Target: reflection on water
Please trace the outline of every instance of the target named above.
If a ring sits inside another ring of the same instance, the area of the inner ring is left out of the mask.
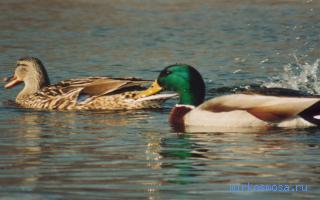
[[[176,101],[169,101],[163,109],[122,112],[44,112],[21,109],[7,101],[14,99],[20,87],[10,90],[0,90],[0,199],[200,199],[258,199],[317,199],[320,193],[319,140],[319,131],[315,129],[232,130],[208,133],[182,133],[171,129],[167,122],[169,111]],[[153,1],[137,0],[108,1],[58,0],[45,1],[25,0],[0,1],[0,77],[11,74],[16,59],[27,55],[39,57],[45,64],[52,82],[73,77],[97,75],[132,76],[153,79],[161,68],[172,63],[181,62],[196,66],[205,78],[208,90],[208,98],[230,92],[234,86],[258,85],[270,81],[275,82],[273,77],[286,77],[282,67],[294,69],[292,55],[296,55],[305,76],[296,76],[308,78],[311,67],[317,66],[315,62],[320,57],[319,46],[319,1],[280,0],[206,1],[157,0]],[[229,184],[248,183],[259,184],[307,184],[310,191],[303,193],[281,193],[271,192],[249,193],[229,193]],[[290,76],[285,87],[310,86]],[[317,81],[311,76],[313,91],[317,91]]]
[[[169,132],[155,123],[165,124],[165,119],[161,116],[156,115],[157,111],[143,111],[112,113],[74,113],[62,112],[54,113],[20,110],[11,110],[13,118],[1,122],[1,131],[0,148],[1,184],[4,192],[19,193],[32,197],[43,194],[55,196],[80,197],[87,194],[93,198],[102,198],[106,196],[111,198],[124,197],[160,199],[165,198],[195,198],[199,196],[234,196],[228,192],[229,184],[234,183],[270,184],[279,183],[295,184],[297,183],[306,184],[315,189],[320,180],[318,175],[320,171],[318,163],[313,160],[319,156],[319,138],[316,129],[300,130],[273,130],[253,132],[207,133],[181,134]],[[318,193],[316,189],[307,195],[313,197]],[[291,193],[286,196],[292,198],[302,194]],[[275,193],[266,193],[266,197],[271,197]],[[164,115],[168,114],[168,110],[164,110]]]

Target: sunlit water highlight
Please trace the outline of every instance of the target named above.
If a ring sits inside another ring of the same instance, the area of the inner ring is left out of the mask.
[[[288,88],[302,91],[307,93],[314,94],[320,94],[320,89],[319,78],[320,72],[319,67],[320,59],[318,59],[313,63],[310,64],[306,62],[307,63],[300,63],[296,56],[295,59],[295,63],[291,64],[288,64],[283,67],[283,72],[279,75],[281,76],[272,77],[271,82],[267,82],[263,84],[263,86],[272,88],[273,87]]]

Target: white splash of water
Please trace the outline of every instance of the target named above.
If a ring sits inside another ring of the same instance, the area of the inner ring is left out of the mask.
[[[320,94],[320,83],[318,79],[319,76],[320,78],[320,68],[319,70],[320,59],[317,59],[313,64],[305,63],[301,63],[295,55],[294,57],[296,62],[293,64],[289,64],[284,66],[284,72],[280,75],[271,79],[271,82],[267,82],[262,85],[269,88],[272,87],[277,87],[293,89],[313,94]]]

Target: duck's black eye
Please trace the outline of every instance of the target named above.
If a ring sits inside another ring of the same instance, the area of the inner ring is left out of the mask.
[[[159,76],[160,77],[165,77],[169,75],[170,73],[171,75],[171,71],[167,70],[165,70],[161,72]]]
[[[165,72],[166,76],[167,75],[171,74],[171,71],[167,70]]]
[[[17,67],[22,66],[23,67],[27,67],[27,65],[23,63],[19,63],[18,62]]]

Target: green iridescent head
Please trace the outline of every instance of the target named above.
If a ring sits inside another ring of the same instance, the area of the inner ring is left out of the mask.
[[[178,93],[180,97],[180,101],[179,104],[192,105],[197,106],[204,101],[205,93],[205,84],[202,77],[198,71],[193,67],[189,65],[185,64],[174,64],[176,65],[171,65],[162,70],[156,81],[146,90],[141,93],[140,96],[149,96],[157,93],[163,90],[174,91]]]

